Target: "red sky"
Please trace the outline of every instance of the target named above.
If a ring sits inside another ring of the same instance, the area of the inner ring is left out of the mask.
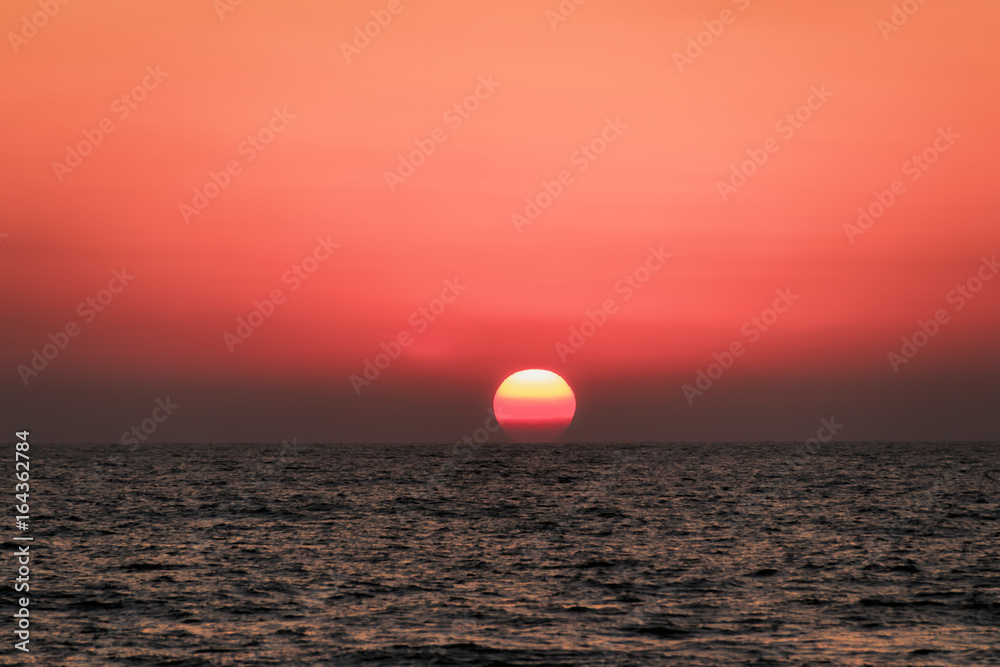
[[[182,407],[156,430],[154,440],[454,440],[482,425],[497,384],[512,371],[540,366],[561,373],[577,392],[578,415],[566,438],[607,440],[806,439],[830,414],[846,425],[841,438],[998,439],[1000,280],[988,281],[971,300],[948,295],[1000,249],[996,191],[1000,55],[994,32],[1000,5],[985,0],[926,3],[892,31],[893,3],[880,1],[586,2],[564,21],[551,23],[556,0],[483,4],[438,0],[390,2],[244,2],[221,15],[211,0],[71,2],[27,29],[40,3],[10,0],[0,9],[3,158],[0,168],[0,296],[3,426],[34,429],[42,440],[115,441],[166,396]],[[682,388],[737,341],[746,349],[708,390],[689,401]],[[893,368],[889,355],[941,308],[948,319],[908,363]],[[285,302],[242,344],[223,337],[277,288]],[[81,330],[37,376],[17,370],[71,321]],[[78,308],[123,268],[135,278],[90,322]],[[614,307],[605,324],[572,355],[556,347],[610,298]],[[773,304],[780,289],[799,297],[759,338],[743,325]],[[411,339],[369,385],[352,381],[379,352],[402,335]],[[844,229],[897,180],[895,202],[862,233]],[[53,164],[102,124],[113,129],[71,170]],[[741,187],[721,193],[719,184],[748,156],[767,157]],[[435,150],[401,182],[385,175],[428,140]],[[392,18],[363,49],[344,49],[374,13]],[[187,209],[213,173],[228,185],[196,216]],[[563,192],[529,224],[512,220],[546,189]],[[288,272],[316,251],[323,258],[306,281]],[[618,282],[649,262],[656,266],[639,290]],[[580,149],[591,142],[604,153],[587,157]],[[911,161],[930,149],[926,171]],[[263,128],[267,146],[247,142]]]

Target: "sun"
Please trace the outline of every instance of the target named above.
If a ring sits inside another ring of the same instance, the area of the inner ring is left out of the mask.
[[[514,442],[553,442],[562,434],[572,421],[576,408],[575,395],[566,381],[556,373],[540,369],[528,369],[512,374],[502,382],[496,392],[493,403],[494,413],[500,425]]]

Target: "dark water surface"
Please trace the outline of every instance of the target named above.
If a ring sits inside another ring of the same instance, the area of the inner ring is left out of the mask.
[[[338,445],[87,447],[32,445],[32,656],[20,664],[73,665],[1000,665],[1000,444],[827,444],[811,455],[798,444],[492,445],[457,452],[445,445],[342,446]],[[4,665],[15,656],[5,646]]]

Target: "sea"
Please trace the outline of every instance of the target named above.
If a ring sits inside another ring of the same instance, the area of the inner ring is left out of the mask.
[[[13,650],[13,601],[8,598],[1,664],[216,666],[243,665],[349,666],[466,665],[1000,665],[1000,443],[802,443],[312,444],[31,445],[30,653]],[[7,532],[7,580],[14,579],[13,526]]]

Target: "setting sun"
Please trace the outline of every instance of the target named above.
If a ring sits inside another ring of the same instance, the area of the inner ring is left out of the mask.
[[[529,369],[512,374],[502,382],[495,395],[493,405],[497,420],[512,440],[519,442],[554,441],[570,424],[575,413],[576,401],[573,391],[562,377],[550,371],[538,369]]]

